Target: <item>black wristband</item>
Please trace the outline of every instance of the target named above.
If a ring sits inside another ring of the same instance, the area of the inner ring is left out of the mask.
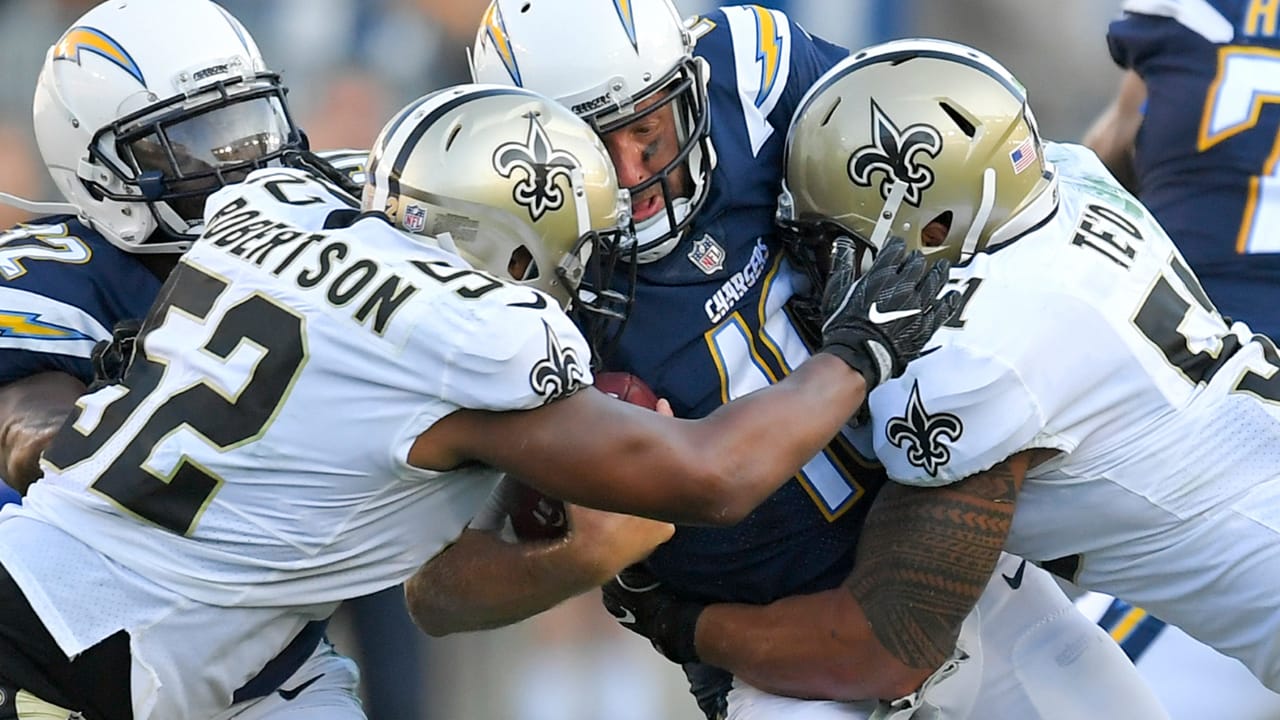
[[[822,347],[820,351],[837,357],[863,376],[868,393],[879,384],[879,376],[878,365],[862,347],[852,347],[843,344],[831,343]]]

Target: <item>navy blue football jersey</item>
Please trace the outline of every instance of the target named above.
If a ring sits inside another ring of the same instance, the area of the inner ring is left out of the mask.
[[[1149,89],[1144,118],[1136,142],[1135,166],[1142,199],[1176,243],[1223,314],[1248,322],[1254,329],[1276,338],[1280,332],[1280,101],[1280,6],[1264,0],[1127,0],[1125,17],[1111,24],[1108,39],[1114,61],[1140,75]]]
[[[70,216],[51,216],[24,223],[0,234],[0,385],[45,371],[63,371],[88,384],[93,377],[89,356],[96,341],[110,337],[112,326],[122,319],[144,318],[162,283],[137,257],[112,245],[97,232]]]
[[[697,20],[697,53],[710,63],[709,99],[713,142],[718,158],[706,203],[674,252],[657,262],[639,265],[635,304],[610,365],[640,376],[683,417],[703,417],[725,402],[780,380],[811,353],[793,322],[788,303],[802,281],[782,257],[772,218],[780,188],[784,137],[794,109],[809,86],[848,51],[807,35],[782,13],[758,7],[726,7]],[[855,539],[871,496],[882,481],[878,469],[855,449],[853,434],[838,439],[744,521],[733,528],[682,528],[648,560],[651,568],[677,591],[707,600],[762,603],[790,594],[830,588],[840,583],[852,567]]]

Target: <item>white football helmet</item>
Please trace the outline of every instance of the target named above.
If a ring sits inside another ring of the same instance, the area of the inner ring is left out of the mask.
[[[248,172],[302,146],[302,139],[287,110],[284,90],[277,75],[268,71],[256,45],[240,22],[209,0],[111,0],[86,12],[49,50],[38,81],[33,104],[34,127],[40,152],[59,190],[87,223],[117,246],[134,253],[182,252],[200,232],[205,197],[221,186],[241,180]]]
[[[693,57],[693,39],[670,0],[615,0],[611,3],[574,0],[493,0],[483,16],[471,55],[473,79],[478,82],[509,84],[528,88],[558,100],[580,116],[602,135],[672,104],[680,138],[680,149],[669,165],[629,190],[634,196],[660,183],[666,210],[637,224],[638,262],[649,262],[669,254],[705,200],[715,159],[711,144],[706,85],[710,72],[704,60]],[[692,188],[687,197],[681,197],[670,176],[681,167],[687,167]],[[638,112],[636,105],[663,91],[667,98]]]
[[[902,237],[910,248],[957,262],[1017,234],[1035,213],[1028,212],[1032,207],[1056,202],[1052,169],[1045,160],[1042,142],[1023,87],[998,62],[974,48],[948,41],[912,39],[890,42],[862,50],[836,65],[812,86],[793,117],[786,144],[784,189],[779,200],[779,222],[812,239],[835,233],[850,234],[877,250],[891,237]],[[926,226],[938,222],[925,237]]]
[[[384,127],[369,157],[361,209],[385,213],[397,227],[410,234],[434,237],[477,268],[505,281],[529,285],[547,293],[578,314],[589,340],[599,340],[602,331],[618,332],[631,301],[630,286],[611,285],[616,264],[627,251],[634,252],[627,193],[620,189],[606,150],[591,128],[566,108],[536,93],[508,86],[472,84],[436,91],[408,105]]]

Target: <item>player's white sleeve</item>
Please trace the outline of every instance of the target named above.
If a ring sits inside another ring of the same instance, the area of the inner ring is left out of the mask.
[[[525,287],[506,286],[485,296],[484,302],[451,302],[436,309],[429,336],[418,330],[419,338],[414,344],[426,353],[439,353],[435,361],[422,367],[431,369],[431,394],[460,408],[499,411],[531,409],[572,393],[591,383],[590,350],[583,336],[549,296]]]
[[[869,398],[876,454],[893,480],[916,486],[937,486],[949,484],[988,469],[1037,440],[1044,426],[1044,416],[1038,403],[1015,369],[1001,359],[957,345],[946,344],[910,364],[905,374],[876,388]]]

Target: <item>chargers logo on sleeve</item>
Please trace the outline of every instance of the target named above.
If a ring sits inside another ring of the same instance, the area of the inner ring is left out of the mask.
[[[750,6],[756,17],[757,27],[757,61],[760,66],[760,85],[755,98],[755,106],[760,108],[773,90],[779,75],[783,40],[777,26],[775,15],[765,8],[758,6]]]
[[[631,0],[613,0],[614,6],[620,21],[634,49],[638,50],[638,43],[634,18]]]
[[[486,36],[493,45],[512,79],[517,86],[523,87],[522,79],[508,34],[496,0],[487,9],[482,19],[482,25],[486,30]]]
[[[76,329],[40,320],[39,313],[0,310],[0,338],[44,340],[93,340],[93,338]]]
[[[121,45],[101,31],[87,26],[77,26],[68,31],[57,44],[54,49],[54,60],[68,60],[81,64],[82,53],[87,52],[101,56],[127,72],[141,84],[146,85],[143,73],[131,56]]]

